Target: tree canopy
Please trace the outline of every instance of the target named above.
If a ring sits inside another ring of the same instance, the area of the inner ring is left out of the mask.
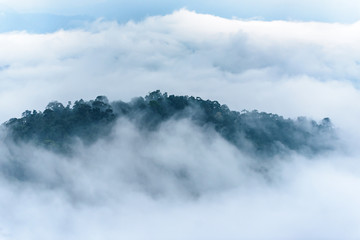
[[[301,116],[296,119],[286,119],[276,114],[254,111],[231,111],[226,105],[222,105],[216,101],[206,100],[196,97],[168,95],[157,90],[144,97],[134,98],[131,102],[116,101],[110,103],[105,96],[98,96],[95,100],[87,101],[82,100],[76,101],[72,106],[70,101],[66,107],[61,103],[56,101],[49,103],[44,111],[25,111],[20,118],[12,118],[3,125],[9,130],[8,138],[17,142],[31,142],[51,150],[62,153],[71,153],[72,145],[75,138],[82,140],[86,144],[93,144],[97,139],[109,136],[118,118],[124,117],[129,119],[140,129],[146,131],[156,131],[162,124],[170,119],[188,119],[198,126],[205,128],[212,128],[228,141],[240,149],[246,149],[261,154],[273,154],[282,150],[301,151],[308,153],[315,153],[333,148],[332,142],[336,137],[335,131],[329,118],[325,118],[319,123]]]

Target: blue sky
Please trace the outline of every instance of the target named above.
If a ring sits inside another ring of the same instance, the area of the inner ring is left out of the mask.
[[[329,22],[352,23],[359,20],[360,12],[360,2],[351,0],[317,0],[313,1],[309,0],[298,1],[292,0],[245,0],[241,1],[231,0],[216,1],[212,0],[204,1],[192,1],[186,0],[172,1],[158,0],[144,1],[136,0],[132,1],[114,0],[103,0],[73,1],[45,0],[19,0],[15,1],[5,0],[0,0],[0,32],[16,30],[26,30],[30,32],[51,32],[62,28],[66,29],[83,26],[84,22],[90,22],[98,18],[123,22],[131,20],[139,21],[148,16],[169,14],[181,8],[186,8],[197,12],[210,14],[227,18],[254,19],[260,19],[268,21],[275,20],[312,21]]]

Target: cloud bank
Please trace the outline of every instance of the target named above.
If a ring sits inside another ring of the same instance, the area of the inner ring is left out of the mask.
[[[16,163],[25,168],[27,179],[13,178],[11,174],[2,174],[0,180],[1,217],[0,222],[2,239],[104,239],[116,239],[120,238],[135,239],[316,239],[356,239],[359,235],[357,225],[360,215],[356,207],[360,195],[355,191],[360,185],[359,168],[356,159],[335,153],[326,154],[310,159],[296,155],[270,159],[266,173],[254,169],[262,163],[240,151],[213,132],[205,131],[187,121],[170,121],[163,125],[159,131],[146,135],[125,119],[121,119],[111,139],[104,139],[89,147],[78,145],[76,156],[69,158],[39,149],[33,146],[1,146],[1,167]]]
[[[168,122],[156,133],[146,136],[125,119],[119,122],[112,140],[102,140],[89,147],[77,145],[77,157],[69,159],[31,146],[12,146],[0,145],[1,165],[16,164],[16,159],[21,159],[32,181],[16,181],[4,173],[0,180],[0,217],[0,235],[0,239],[259,239],[359,239],[358,225],[360,214],[357,206],[360,196],[356,191],[360,183],[357,144],[360,134],[357,120],[360,115],[358,81],[360,73],[359,23],[349,24],[310,23],[277,21],[272,22],[232,20],[181,10],[169,15],[151,17],[136,23],[119,24],[115,22],[97,21],[82,29],[44,34],[31,34],[24,32],[0,33],[0,45],[3,49],[0,58],[0,118],[2,122],[19,115],[26,109],[42,110],[49,101],[56,100],[64,103],[82,98],[91,99],[98,95],[106,95],[112,100],[127,100],[156,89],[179,95],[192,95],[217,100],[235,110],[252,109],[276,113],[289,117],[305,115],[318,120],[329,116],[338,129],[346,149],[328,153],[311,159],[298,155],[275,158],[267,175],[256,172],[252,166],[255,160],[227,143],[215,133],[205,132],[188,122]]]
[[[257,109],[289,116],[307,115],[316,118],[327,116],[340,121],[352,121],[348,109],[357,112],[359,67],[359,24],[346,25],[318,23],[242,21],[232,20],[182,10],[163,17],[151,17],[142,22],[119,25],[114,22],[95,22],[84,30],[62,31],[51,34],[31,34],[20,32],[0,34],[0,42],[4,52],[0,58],[1,96],[0,106],[8,111],[3,111],[0,119],[4,121],[11,117],[16,116],[25,109],[42,109],[50,100],[58,100],[64,102],[80,98],[89,99],[101,94],[106,95],[112,100],[127,100],[132,97],[143,95],[152,90],[158,89],[181,95],[187,94],[217,100],[236,110],[249,109]]]

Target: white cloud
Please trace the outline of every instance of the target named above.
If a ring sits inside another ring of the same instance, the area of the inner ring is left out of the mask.
[[[62,157],[30,146],[12,146],[12,159],[1,150],[1,164],[11,162],[20,157],[30,177],[29,181],[17,182],[13,179],[0,178],[0,214],[7,217],[0,219],[0,235],[7,239],[117,239],[121,237],[128,239],[302,239],[336,238],[355,239],[360,235],[357,227],[360,216],[357,206],[360,196],[356,190],[360,186],[360,169],[355,158],[336,154],[309,159],[299,156],[289,156],[285,159],[266,159],[272,163],[266,178],[251,169],[250,164],[258,161],[245,155],[214,133],[206,132],[186,121],[168,123],[158,131],[146,136],[129,122],[121,119],[111,140],[103,140],[88,148],[77,147],[78,154],[73,158]]]
[[[60,31],[52,34],[29,34],[25,32],[15,32],[0,35],[0,43],[3,49],[0,58],[0,66],[7,66],[0,72],[1,82],[0,107],[7,110],[2,112],[1,117],[2,121],[19,114],[26,109],[42,109],[50,100],[59,100],[63,102],[80,98],[90,99],[102,94],[108,95],[111,100],[127,99],[158,89],[172,93],[194,95],[218,100],[236,110],[253,109],[275,112],[288,116],[309,115],[318,118],[329,116],[335,119],[352,120],[348,114],[357,112],[356,104],[359,94],[357,89],[360,70],[359,23],[348,25],[319,23],[246,21],[232,20],[182,10],[163,17],[151,17],[142,22],[119,25],[113,22],[97,22],[89,26],[87,30]]]

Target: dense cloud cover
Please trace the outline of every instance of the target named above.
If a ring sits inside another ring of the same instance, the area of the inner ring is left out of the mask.
[[[152,134],[146,135],[125,119],[119,122],[110,140],[101,140],[90,146],[76,145],[77,152],[75,157],[60,155],[29,145],[1,145],[1,161],[2,169],[10,163],[26,168],[27,177],[22,179],[5,172],[1,178],[1,214],[2,238],[7,239],[101,239],[117,239],[121,237],[132,239],[235,239],[241,238],[268,239],[294,239],[341,238],[350,239],[358,236],[357,225],[359,214],[356,207],[360,195],[354,190],[358,187],[360,170],[355,160],[332,151],[309,159],[297,154],[275,157],[267,164],[237,149],[214,132],[204,130],[187,121],[168,122]],[[267,167],[265,173],[258,168],[263,164]]]
[[[227,19],[181,10],[170,15],[151,17],[141,22],[120,25],[114,22],[95,22],[80,30],[62,31],[50,34],[31,34],[24,32],[13,32],[0,35],[1,54],[0,59],[0,92],[1,122],[20,115],[26,109],[43,110],[48,102],[58,100],[66,105],[68,100],[91,99],[99,95],[107,95],[109,99],[129,101],[133,96],[140,96],[157,89],[178,95],[193,95],[227,104],[233,110],[256,109],[289,117],[306,116],[319,121],[326,116],[332,118],[341,142],[337,149],[309,157],[298,153],[274,156],[263,172],[259,167],[258,160],[224,140],[216,131],[207,131],[187,120],[165,122],[154,134],[144,134],[128,119],[119,119],[110,139],[102,139],[89,146],[78,142],[73,144],[77,154],[71,157],[57,154],[29,144],[20,145],[0,143],[0,165],[18,164],[17,159],[24,159],[20,166],[25,166],[32,181],[21,181],[22,177],[11,178],[11,174],[3,174],[0,178],[0,239],[256,239],[358,239],[360,234],[358,227],[360,213],[358,208],[360,180],[359,153],[356,146],[360,135],[358,120],[360,116],[358,82],[360,71],[359,22],[350,25],[321,23],[244,21]]]
[[[180,95],[200,96],[206,99],[214,99],[227,105],[233,110],[256,109],[292,117],[304,115],[319,119],[327,115],[336,122],[341,121],[353,124],[357,121],[348,114],[359,114],[356,105],[359,99],[357,80],[360,74],[358,65],[359,53],[359,24],[347,25],[316,23],[276,22],[251,22],[224,19],[208,15],[202,15],[183,10],[164,17],[151,17],[143,22],[120,25],[109,22],[97,22],[89,26],[87,30],[61,31],[51,34],[28,34],[24,32],[0,34],[0,42],[4,52],[0,58],[1,72],[1,84],[0,107],[5,110],[0,115],[2,122],[18,115],[26,109],[43,109],[49,101],[56,100],[66,103],[68,100],[91,99],[99,95],[106,95],[111,100],[121,99],[127,101],[132,97],[144,95],[150,91],[157,89]],[[9,102],[13,103],[11,109],[7,106]]]

